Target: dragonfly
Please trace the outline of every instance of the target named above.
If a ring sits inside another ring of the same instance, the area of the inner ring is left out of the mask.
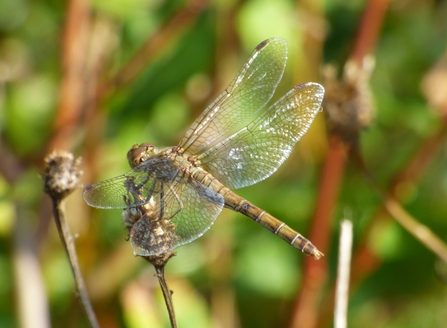
[[[129,229],[129,237],[135,256],[155,256],[170,252],[177,247],[189,243],[203,235],[213,224],[224,207],[243,214],[275,234],[304,253],[318,259],[323,255],[309,240],[264,210],[236,194],[232,190],[252,185],[272,175],[289,156],[297,142],[307,130],[320,110],[325,88],[318,84],[310,82],[297,85],[272,105],[267,107],[283,75],[287,59],[287,42],[282,38],[276,37],[265,40],[256,47],[231,83],[205,110],[193,123],[177,146],[158,149],[151,143],[136,144],[126,153],[131,170],[125,174],[87,186],[82,194],[87,205],[103,209],[124,209],[123,216],[124,223]]]

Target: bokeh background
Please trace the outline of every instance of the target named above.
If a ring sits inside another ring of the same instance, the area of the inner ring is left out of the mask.
[[[323,110],[286,163],[270,179],[237,192],[312,239],[326,256],[317,263],[242,215],[224,210],[210,231],[193,243],[179,248],[166,267],[167,282],[171,288],[179,327],[328,327],[333,325],[333,292],[336,274],[339,223],[342,218],[352,219],[354,229],[352,280],[348,316],[349,327],[444,327],[447,320],[447,269],[445,253],[447,238],[447,1],[369,1],[213,0],[91,0],[46,1],[0,0],[0,327],[89,327],[76,295],[72,275],[51,216],[51,203],[41,183],[45,156],[55,149],[67,150],[82,158],[83,185],[127,172],[126,152],[132,144],[149,141],[157,145],[175,145],[195,118],[226,87],[255,46],[267,37],[280,36],[289,42],[289,59],[284,77],[273,99],[277,99],[301,81],[323,82],[322,67],[331,63],[341,71],[348,60],[361,64],[368,53],[376,61],[370,77],[354,87],[362,99],[354,109],[374,110],[370,124],[348,140],[327,131],[328,122]],[[169,320],[152,266],[133,255],[119,211],[90,209],[82,200],[82,187],[67,198],[65,212],[76,242],[81,268],[101,327],[169,327]],[[370,175],[383,192],[388,191],[414,218],[434,233],[422,243],[383,209],[383,199],[368,181],[349,149],[360,152]],[[428,248],[435,243],[434,235],[441,241],[436,255]],[[350,102],[352,96],[339,102]]]

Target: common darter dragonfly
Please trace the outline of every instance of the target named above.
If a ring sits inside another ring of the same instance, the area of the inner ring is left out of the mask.
[[[307,130],[321,107],[324,91],[321,85],[314,83],[304,83],[295,87],[270,107],[266,107],[283,75],[287,58],[287,42],[277,37],[266,40],[259,44],[228,87],[194,122],[178,145],[159,150],[149,143],[134,145],[127,155],[131,170],[127,173],[86,187],[83,196],[88,205],[105,209],[125,208],[123,218],[130,232],[130,241],[135,254],[141,256],[156,256],[169,252],[202,236],[212,225],[224,207],[241,213],[263,226],[306,254],[318,259],[323,255],[310,241],[265,211],[231,191],[254,184],[270,176],[287,159],[296,143]]]

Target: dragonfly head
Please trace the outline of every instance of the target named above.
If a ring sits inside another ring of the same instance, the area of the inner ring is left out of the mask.
[[[149,158],[155,153],[155,147],[150,143],[143,143],[139,145],[138,144],[134,144],[130,150],[128,151],[127,156],[128,161],[131,168],[134,168],[138,166],[144,162]]]

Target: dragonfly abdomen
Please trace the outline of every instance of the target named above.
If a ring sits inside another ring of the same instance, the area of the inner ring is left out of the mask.
[[[313,257],[318,260],[323,255],[310,241],[281,221],[272,216],[272,215],[229,190],[225,195],[225,206],[243,214],[250,218],[278,236],[288,243],[300,250],[305,254]]]
[[[243,198],[239,196],[221,183],[209,173],[200,168],[196,168],[191,173],[191,178],[196,180],[224,197],[224,205],[225,207],[241,213],[253,220],[280,237],[285,241],[300,250],[305,254],[318,259],[323,255],[310,241],[281,221],[277,219],[265,211]]]

